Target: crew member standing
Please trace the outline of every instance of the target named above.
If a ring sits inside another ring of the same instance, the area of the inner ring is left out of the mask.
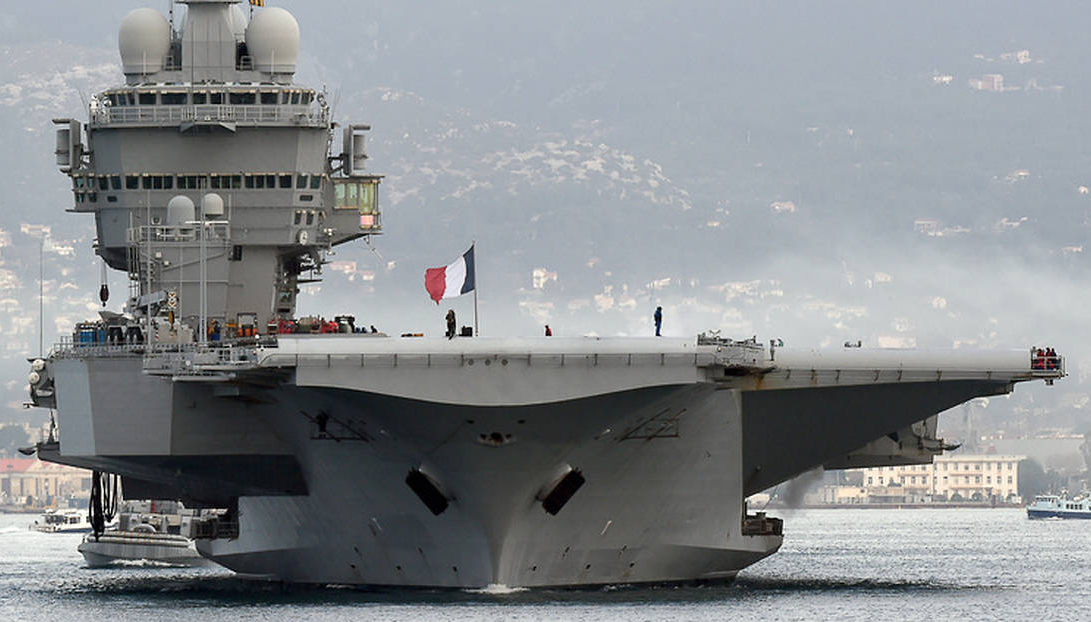
[[[446,335],[448,339],[453,339],[456,333],[456,317],[455,312],[450,308],[446,315],[446,320],[447,330]]]
[[[658,305],[653,315],[655,326],[655,336],[661,336],[662,316],[662,307]]]
[[[547,323],[545,326],[545,336],[549,337],[552,336],[552,331],[549,325]]]

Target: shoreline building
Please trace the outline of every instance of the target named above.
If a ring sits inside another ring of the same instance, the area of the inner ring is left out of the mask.
[[[0,462],[0,507],[29,508],[42,508],[68,504],[72,500],[81,501],[85,503],[90,494],[91,482],[91,473],[84,469],[42,461],[35,458],[2,458]]]
[[[929,464],[875,467],[853,470],[861,478],[859,486],[827,486],[822,490],[821,503],[829,505],[859,504],[863,505],[886,504],[998,503],[1013,504],[1021,502],[1018,490],[1019,463],[1026,456],[1018,455],[959,455],[938,456]]]

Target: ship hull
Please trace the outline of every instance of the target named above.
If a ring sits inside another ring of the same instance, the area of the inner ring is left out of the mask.
[[[78,348],[53,360],[44,372],[55,382],[61,446],[40,451],[42,458],[121,474],[127,494],[135,498],[176,498],[191,506],[230,508],[231,528],[196,541],[202,556],[241,573],[294,582],[453,588],[561,586],[730,580],[742,569],[776,551],[781,544],[780,523],[746,515],[745,495],[822,465],[927,462],[943,445],[912,426],[971,397],[1007,393],[1016,382],[1033,378],[1028,357],[1018,352],[937,357],[926,353],[854,353],[820,360],[807,353],[735,364],[726,346],[698,346],[687,340],[427,340],[321,337],[287,339],[239,357],[220,352],[209,365],[208,353],[92,356]]]
[[[1067,519],[1083,519],[1087,520],[1091,519],[1091,512],[1085,512],[1045,510],[1029,510],[1028,508],[1027,513],[1029,519],[1046,519],[1050,518]]]
[[[440,404],[334,389],[297,389],[280,395],[281,411],[297,413],[277,420],[278,434],[303,440],[295,447],[309,486],[306,496],[245,497],[239,500],[240,537],[200,542],[201,554],[239,572],[308,582],[451,587],[575,585],[725,579],[779,548],[780,536],[742,536],[741,423],[734,393],[696,385],[638,390],[565,402],[518,407],[477,407]],[[547,512],[542,501],[553,484],[571,469],[586,480],[555,515]],[[425,473],[450,503],[436,516],[405,481],[413,468]],[[358,412],[350,420],[337,416],[326,426],[337,429],[336,438],[324,437],[308,415],[325,403],[331,412]],[[672,424],[646,424],[663,411],[686,413]],[[342,423],[360,433],[346,436]]]

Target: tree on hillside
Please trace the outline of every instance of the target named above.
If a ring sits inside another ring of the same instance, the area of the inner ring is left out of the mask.
[[[1018,493],[1027,502],[1037,495],[1050,492],[1059,492],[1064,485],[1063,478],[1054,470],[1047,471],[1034,459],[1028,458],[1021,461],[1018,466]]]

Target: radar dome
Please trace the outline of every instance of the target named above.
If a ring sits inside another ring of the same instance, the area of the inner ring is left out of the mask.
[[[195,207],[194,203],[189,197],[182,195],[176,195],[169,200],[167,207],[167,224],[173,226],[178,226],[195,220]]]
[[[245,14],[239,5],[231,5],[229,21],[231,30],[234,35],[237,42],[244,41],[247,27],[247,19]]]
[[[146,8],[139,8],[130,12],[122,21],[119,31],[119,47],[124,74],[128,75],[156,73],[162,70],[165,58],[170,50],[170,27],[165,17],[154,9]]]
[[[254,61],[254,67],[259,71],[271,73],[295,73],[300,39],[300,31],[296,19],[286,10],[276,7],[267,7],[254,14],[246,31],[246,42],[248,50]]]
[[[216,218],[222,217],[224,213],[224,202],[222,197],[215,193],[207,193],[202,198],[202,214],[205,219]]]

